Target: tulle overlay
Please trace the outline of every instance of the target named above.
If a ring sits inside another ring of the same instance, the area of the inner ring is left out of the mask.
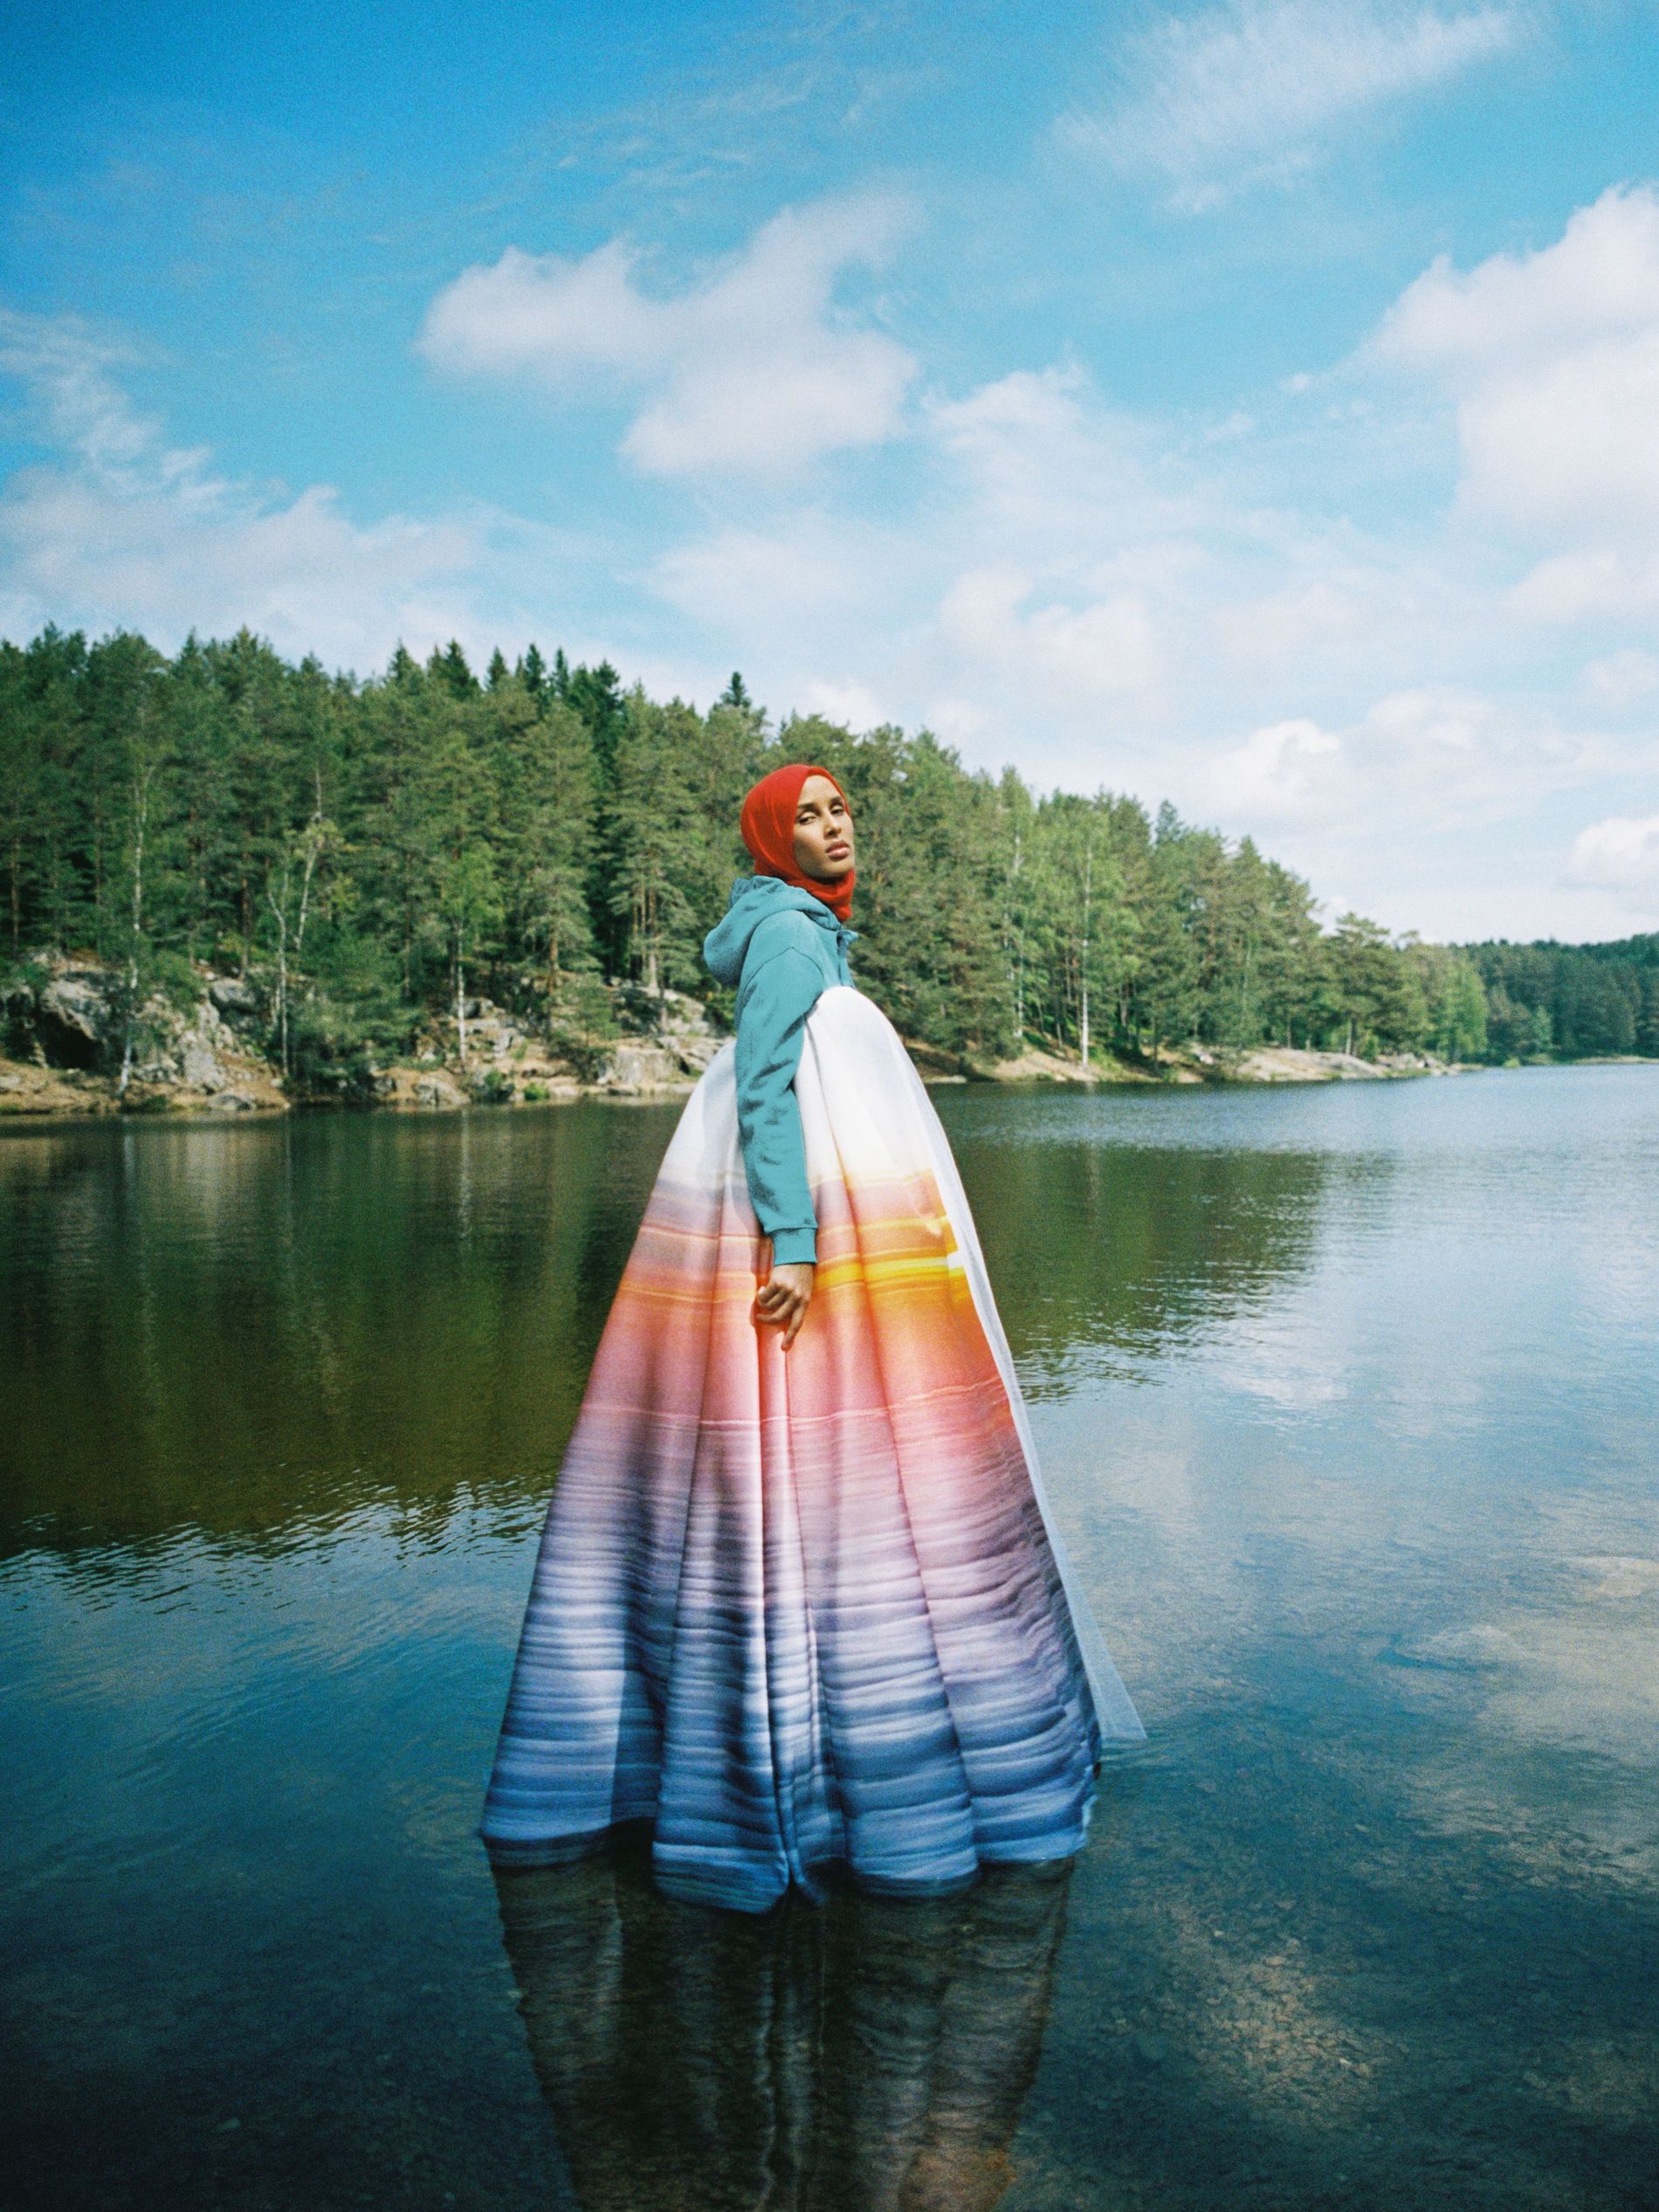
[[[824,992],[809,1016],[796,1085],[819,1230],[816,1290],[804,1328],[788,1354],[753,1313],[763,1253],[738,1145],[732,1049],[722,1050],[693,1093],[671,1140],[608,1321],[548,1513],[482,1827],[498,1865],[550,1864],[593,1846],[617,1823],[650,1820],[656,1878],[675,1893],[757,1911],[832,1861],[871,1889],[930,1892],[965,1884],[981,1863],[1032,1863],[1065,1857],[1082,1843],[1102,1745],[1143,1735],[1048,1516],[1022,1405],[954,1163],[926,1093],[886,1017],[852,988]]]

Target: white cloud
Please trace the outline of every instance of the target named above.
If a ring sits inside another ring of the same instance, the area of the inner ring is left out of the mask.
[[[1574,838],[1566,864],[1566,881],[1575,886],[1610,890],[1621,895],[1635,911],[1649,914],[1659,913],[1659,813],[1642,817],[1610,817],[1589,825]]]
[[[1449,11],[1391,0],[1229,0],[1227,4],[1189,14],[1161,14],[1149,27],[1126,38],[1117,62],[1115,95],[1093,112],[1072,111],[1057,127],[1064,144],[1105,158],[1126,173],[1162,176],[1179,203],[1195,210],[1214,203],[1243,183],[1289,180],[1311,167],[1337,130],[1390,102],[1429,90],[1515,46],[1525,30],[1525,17],[1516,7],[1490,5]]]
[[[1080,740],[1092,756],[1080,772],[1097,780],[1103,709],[1112,708],[1112,725],[1162,718],[1167,704],[1167,643],[1159,610],[1183,610],[1206,557],[1200,548],[1212,510],[1182,471],[1170,472],[1146,427],[1106,405],[1075,363],[1004,376],[953,403],[934,402],[926,417],[949,524],[933,534],[928,603],[915,615],[915,651],[928,671],[926,714],[933,726],[969,737],[976,713],[1023,719],[1039,706],[1062,755]]]
[[[1536,252],[1494,255],[1465,275],[1440,259],[1407,290],[1386,318],[1373,349],[1379,361],[1404,364],[1439,380],[1456,403],[1461,459],[1460,501],[1470,514],[1517,526],[1549,549],[1517,590],[1516,612],[1550,622],[1636,613],[1659,603],[1659,563],[1651,550],[1659,510],[1659,194],[1646,187],[1611,190],[1572,217],[1558,242]]]
[[[1570,218],[1559,242],[1535,252],[1496,254],[1464,275],[1442,256],[1401,295],[1384,324],[1380,347],[1416,362],[1441,362],[1460,369],[1484,365],[1507,374],[1520,360],[1545,359],[1592,341],[1648,333],[1659,323],[1659,203],[1651,189],[1612,188]]]
[[[1308,717],[1288,718],[1263,727],[1215,756],[1204,788],[1229,818],[1249,829],[1317,828],[1335,837],[1355,837],[1408,830],[1428,834],[1463,833],[1514,819],[1602,775],[1638,775],[1659,764],[1659,748],[1650,741],[1620,747],[1598,732],[1565,727],[1535,700],[1505,701],[1466,686],[1426,686],[1385,693],[1353,720],[1332,729]]]
[[[865,686],[898,720],[930,725],[977,766],[1016,761],[1035,782],[1171,796],[1190,818],[1260,837],[1269,851],[1389,922],[1470,934],[1558,927],[1587,934],[1607,925],[1611,895],[1561,885],[1554,847],[1561,804],[1609,812],[1659,766],[1659,738],[1638,724],[1615,740],[1597,724],[1615,681],[1636,688],[1637,665],[1621,661],[1594,686],[1565,651],[1554,676],[1516,663],[1539,643],[1520,623],[1487,538],[1462,526],[1386,534],[1291,502],[1257,503],[1275,454],[1225,444],[1112,408],[1075,362],[1001,376],[953,401],[933,397],[917,418],[918,463],[926,467],[917,506],[876,525],[823,504],[709,532],[657,563],[653,582],[675,605],[719,631],[768,696],[869,720],[849,686]],[[1503,852],[1528,854],[1504,874]]]
[[[496,518],[390,516],[365,528],[349,520],[326,485],[277,495],[215,473],[208,450],[169,445],[159,424],[133,409],[115,374],[133,355],[72,320],[0,313],[0,369],[24,382],[33,396],[43,435],[61,458],[14,474],[0,495],[0,634],[25,638],[50,621],[100,631],[124,625],[174,645],[191,630],[226,636],[244,624],[293,654],[315,651],[327,664],[365,668],[382,662],[399,637],[423,648],[454,635],[481,642],[472,592]]]
[[[902,202],[873,194],[784,210],[761,228],[742,252],[693,289],[661,300],[639,289],[634,250],[615,240],[578,261],[508,249],[494,265],[467,269],[433,300],[417,347],[432,365],[457,376],[523,376],[564,392],[625,385],[636,407],[622,449],[641,471],[669,476],[723,472],[786,474],[828,451],[876,444],[896,435],[918,363],[905,348],[880,331],[855,324],[835,301],[847,270],[882,265],[908,218]]]
[[[1618,548],[1594,547],[1552,556],[1538,563],[1508,595],[1511,609],[1520,618],[1556,624],[1607,618],[1649,620],[1659,603],[1659,558]]]
[[[1180,529],[1191,517],[1191,507],[1157,485],[1158,447],[1144,426],[1105,406],[1080,367],[1066,362],[1039,371],[1016,371],[984,385],[958,402],[936,401],[927,411],[927,433],[971,500],[980,527],[1028,547],[1034,555],[1091,549],[1097,558],[1105,542]]]
[[[1156,451],[1139,431],[1105,407],[1075,365],[998,378],[957,402],[932,402],[918,424],[934,479],[926,516],[877,525],[822,508],[796,508],[783,521],[719,527],[661,557],[651,570],[652,587],[675,607],[743,642],[735,649],[758,662],[786,650],[798,672],[784,688],[798,699],[813,686],[843,688],[850,667],[878,695],[967,744],[970,729],[1016,727],[1038,705],[1055,734],[1057,758],[1076,730],[1098,731],[1102,706],[1160,712],[1165,658],[1152,611],[1153,596],[1173,589],[1194,558],[1187,538],[1199,513],[1188,496],[1160,482]]]
[[[1063,702],[1072,710],[1129,698],[1145,706],[1161,683],[1161,658],[1145,594],[1126,590],[1077,606],[1056,600],[1031,606],[1038,581],[1011,562],[967,570],[950,585],[939,606],[938,633],[941,644],[961,663],[987,665],[1002,682],[1034,691],[1040,699]]]
[[[1627,647],[1595,659],[1586,666],[1582,678],[1583,688],[1598,705],[1618,713],[1659,693],[1659,656],[1641,648]]]
[[[1237,662],[1268,666],[1282,665],[1321,642],[1350,637],[1359,622],[1360,610],[1344,592],[1322,578],[1246,600],[1223,605],[1215,611],[1214,625],[1217,639]]]
[[[858,625],[867,641],[872,598],[889,608],[900,579],[891,573],[896,548],[875,530],[802,510],[779,532],[734,525],[681,546],[662,556],[651,571],[651,585],[660,597],[706,626],[747,638],[783,636],[823,641],[826,632],[846,624]]]
[[[1232,816],[1248,822],[1314,821],[1328,805],[1341,780],[1341,740],[1304,716],[1277,722],[1256,730],[1243,746],[1220,756],[1210,780],[1215,799]]]
[[[1461,404],[1459,420],[1467,493],[1482,507],[1548,530],[1646,528],[1659,512],[1659,325],[1649,331],[1585,345],[1483,380]]]
[[[99,336],[76,317],[46,318],[0,308],[0,370],[31,387],[51,441],[75,451],[86,469],[112,488],[133,494],[203,485],[206,450],[168,448],[160,424],[134,409],[113,372],[137,362],[135,350],[111,338]]]
[[[885,711],[876,695],[867,686],[854,679],[845,677],[835,679],[809,679],[795,705],[804,714],[819,714],[830,721],[862,733],[897,719]]]

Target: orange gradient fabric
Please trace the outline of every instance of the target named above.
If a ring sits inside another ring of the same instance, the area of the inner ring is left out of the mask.
[[[486,1810],[484,1832],[499,1863],[544,1863],[586,1848],[620,1820],[651,1820],[657,1879],[681,1893],[758,1910],[833,1860],[874,1889],[948,1890],[987,1864],[1059,1858],[1082,1843],[1102,1743],[1139,1739],[1141,1727],[1079,1594],[1045,1508],[1024,1416],[960,1186],[931,1103],[885,1017],[855,989],[833,987],[809,1016],[797,1088],[819,1231],[816,1292],[790,1353],[754,1313],[765,1258],[739,1157],[730,1050],[703,1078],[671,1141],[603,1336],[549,1513]]]

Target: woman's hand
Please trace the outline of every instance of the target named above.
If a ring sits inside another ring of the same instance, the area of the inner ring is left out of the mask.
[[[757,1295],[756,1308],[761,1321],[784,1326],[781,1348],[787,1352],[798,1334],[813,1293],[816,1269],[813,1263],[787,1263],[772,1266],[768,1282]]]

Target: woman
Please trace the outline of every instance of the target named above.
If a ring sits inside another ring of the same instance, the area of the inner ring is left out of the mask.
[[[1145,1733],[1076,1586],[1044,1502],[1025,1414],[961,1185],[938,1119],[894,1030],[850,981],[854,824],[842,789],[822,768],[795,763],[763,778],[746,799],[740,828],[757,872],[739,881],[704,953],[716,978],[737,988],[736,1031],[693,1092],[669,1147],[603,1334],[548,1514],[482,1826],[496,1865],[546,1865],[595,1848],[617,1823],[650,1821],[655,1878],[671,1893],[757,1912],[833,1864],[871,1892],[933,1894],[968,1885],[981,1864],[1051,1863],[1082,1846],[1101,1747]]]

